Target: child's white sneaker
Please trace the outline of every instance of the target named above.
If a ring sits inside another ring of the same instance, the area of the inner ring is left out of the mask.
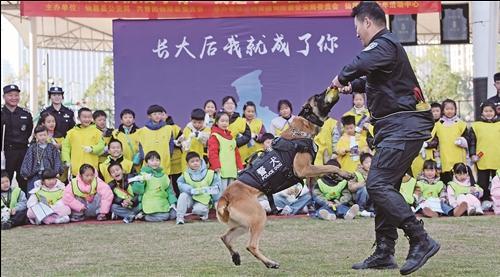
[[[281,211],[280,214],[283,215],[288,215],[292,214],[292,208],[290,206],[286,205]]]
[[[139,212],[135,217],[136,220],[139,220],[143,218],[144,216],[143,212]]]
[[[486,200],[482,202],[481,206],[483,211],[488,211],[492,209],[493,207],[493,202],[491,201]]]
[[[67,223],[71,221],[70,220],[69,216],[65,215],[67,216],[62,216],[55,219],[54,223],[59,224]]]
[[[111,216],[111,220],[116,220],[117,218],[116,214],[113,212],[112,212]]]
[[[181,225],[185,224],[184,219],[178,218],[177,217],[176,223],[177,225]]]
[[[366,210],[362,210],[364,211],[359,212],[359,216],[364,217],[369,217],[369,218],[373,216],[373,213]]]
[[[359,210],[359,205],[355,204],[346,212],[346,213],[344,217],[345,220],[350,220],[354,219],[357,214],[358,214]]]
[[[332,213],[330,213],[326,210],[325,209],[321,209],[319,212],[319,216],[320,218],[325,220],[332,221],[336,220],[336,215]]]

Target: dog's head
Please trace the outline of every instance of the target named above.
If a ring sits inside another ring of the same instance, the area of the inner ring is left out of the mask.
[[[299,116],[305,118],[310,122],[320,127],[322,127],[325,120],[326,120],[331,109],[339,100],[339,92],[337,88],[329,88],[322,92],[322,93],[311,96],[303,106]]]

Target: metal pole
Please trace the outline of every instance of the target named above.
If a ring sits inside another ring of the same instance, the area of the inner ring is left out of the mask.
[[[47,51],[46,56],[46,89],[45,93],[49,92],[48,91],[50,87],[49,80],[49,72],[50,65],[49,58],[49,54]],[[45,98],[45,106],[48,106],[49,104],[49,98],[48,94],[46,94],[47,96]]]
[[[38,113],[38,103],[37,84],[37,80],[38,76],[37,71],[38,71],[37,60],[37,53],[36,36],[37,32],[36,19],[37,18],[33,17],[30,20],[29,45],[29,72],[30,78],[29,101],[29,108],[32,114]]]

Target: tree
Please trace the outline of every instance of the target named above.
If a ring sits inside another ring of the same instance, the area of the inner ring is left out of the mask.
[[[84,101],[87,107],[94,110],[99,109],[106,111],[108,115],[108,120],[111,125],[113,125],[114,120],[114,84],[113,61],[113,57],[106,57],[100,70],[99,74],[93,82],[85,92],[84,95]]]
[[[456,99],[457,97],[458,89],[461,79],[460,75],[452,72],[445,56],[443,55],[441,47],[437,46],[430,46],[424,56],[420,57],[411,57],[410,61],[413,67],[416,71],[416,75],[420,85],[428,101],[433,102],[433,101],[440,102],[447,98]]]

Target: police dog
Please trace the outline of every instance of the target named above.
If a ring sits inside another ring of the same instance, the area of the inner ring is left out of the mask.
[[[259,249],[259,243],[266,221],[266,212],[259,203],[257,199],[263,192],[238,180],[234,180],[222,194],[217,204],[216,211],[217,217],[220,222],[228,225],[229,228],[225,234],[221,236],[221,239],[231,254],[234,265],[240,265],[240,256],[238,252],[234,250],[233,243],[236,238],[250,231],[250,239],[246,249],[259,260],[263,262],[267,268],[279,268],[279,264],[263,255]],[[281,134],[281,138],[288,140],[311,138],[317,135],[323,123],[334,104],[338,101],[339,97],[338,90],[331,88],[309,98],[302,108],[299,116],[295,117],[289,128]],[[317,177],[326,174],[337,174],[343,177],[348,178],[352,177],[349,173],[342,171],[337,167],[330,165],[323,165],[319,166],[313,165],[313,158],[309,152],[305,152],[296,154],[293,160],[293,174],[299,178]]]

